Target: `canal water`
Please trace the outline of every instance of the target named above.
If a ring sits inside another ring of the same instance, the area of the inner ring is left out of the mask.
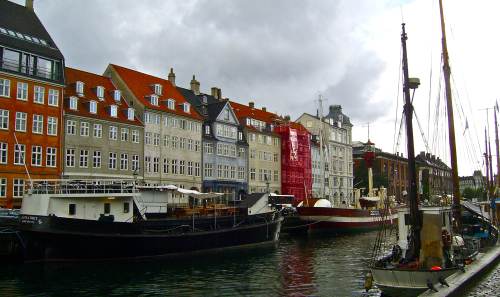
[[[373,290],[368,294],[363,291],[363,278],[377,232],[337,237],[290,237],[284,234],[277,245],[250,249],[243,249],[180,258],[145,261],[111,262],[34,264],[3,266],[0,275],[0,296],[139,296],[324,296],[379,296],[379,292]],[[469,296],[489,296],[475,293]],[[498,282],[493,282],[498,289]]]

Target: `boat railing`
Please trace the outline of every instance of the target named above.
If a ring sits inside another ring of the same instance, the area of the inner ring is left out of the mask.
[[[132,194],[138,192],[134,185],[134,180],[129,180],[123,179],[119,180],[105,179],[80,179],[76,180],[70,179],[54,179],[52,180],[32,180],[27,189],[28,193],[35,194],[114,194],[125,194],[129,193]]]

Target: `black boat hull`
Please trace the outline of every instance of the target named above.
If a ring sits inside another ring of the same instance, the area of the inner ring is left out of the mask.
[[[149,229],[142,223],[114,223],[78,220],[49,217],[38,217],[34,220],[42,223],[27,225],[21,224],[20,231],[24,244],[24,258],[25,262],[40,261],[69,261],[144,258],[168,256],[228,248],[275,242],[279,237],[282,219],[278,217],[234,226],[209,230],[186,231],[187,225],[179,225],[179,228],[171,228],[167,230],[161,230],[157,225],[155,229]],[[67,228],[69,222],[71,227]]]

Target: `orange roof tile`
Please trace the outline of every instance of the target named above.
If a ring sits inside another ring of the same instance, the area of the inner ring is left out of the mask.
[[[177,89],[168,80],[157,77],[120,66],[113,64],[109,64],[115,70],[131,91],[136,98],[147,108],[175,114],[199,120],[203,119],[192,106],[190,109],[190,113],[186,113],[179,105],[185,103],[189,103]],[[162,87],[162,94],[159,98],[160,104],[157,106],[152,104],[147,100],[147,96],[155,94],[152,86],[159,83]],[[175,110],[167,109],[166,100],[168,99],[174,99],[176,104]]]
[[[119,102],[114,100],[112,91],[117,89],[109,78],[96,74],[72,68],[66,67],[65,70],[66,85],[65,92],[65,97],[68,98],[71,96],[79,97],[78,102],[77,110],[70,109],[66,99],[64,101],[63,106],[66,113],[72,114],[80,116],[130,124],[135,125],[143,125],[136,114],[133,121],[128,120],[127,114],[128,104],[122,97]],[[97,114],[90,113],[89,108],[85,105],[92,100],[97,101]],[[80,81],[84,83],[84,89],[83,96],[79,96],[76,92],[76,81]],[[107,109],[112,105],[118,105],[118,115],[116,118],[111,116]],[[97,96],[96,89],[97,85],[104,87],[104,100],[100,100]]]
[[[236,115],[239,119],[251,118],[265,122],[269,124],[275,124],[276,120],[282,120],[278,115],[270,112],[264,111],[260,109],[254,108],[232,101],[230,101],[231,106],[233,109]]]

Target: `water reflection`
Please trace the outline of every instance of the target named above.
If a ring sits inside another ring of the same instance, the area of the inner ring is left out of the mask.
[[[283,236],[278,245],[254,249],[241,249],[228,252],[207,254],[190,257],[147,261],[40,264],[21,265],[4,267],[0,276],[0,296],[177,296],[362,296],[363,277],[366,270],[366,265],[370,256],[372,243],[377,232],[360,235],[337,237],[293,237]]]

